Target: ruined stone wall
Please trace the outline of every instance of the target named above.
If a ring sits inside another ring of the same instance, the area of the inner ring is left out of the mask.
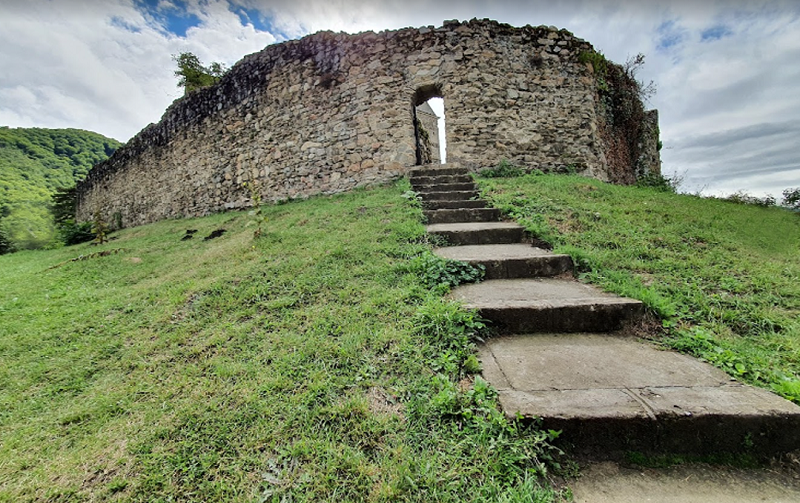
[[[443,26],[352,35],[322,32],[300,39],[270,46],[241,60],[216,85],[189,94],[169,107],[158,124],[148,126],[109,159],[95,167],[78,186],[78,219],[89,220],[96,209],[108,218],[118,213],[125,227],[167,218],[199,215],[249,205],[249,193],[242,183],[255,184],[266,201],[334,193],[397,178],[417,162],[412,107],[435,95],[444,98],[447,123],[448,160],[476,170],[505,159],[528,168],[553,169],[566,165],[579,166],[587,175],[609,180],[595,104],[597,97],[591,66],[578,61],[578,54],[593,47],[564,30],[545,27],[513,27],[484,19],[465,22],[445,22]]]
[[[418,121],[417,128],[418,144],[417,148],[421,149],[425,154],[421,154],[421,164],[441,164],[439,148],[439,141],[438,118],[428,104],[426,103],[421,106],[416,107],[416,116]]]
[[[660,142],[660,133],[658,115],[658,110],[651,110],[645,113],[638,145],[639,149],[639,158],[635,167],[635,171],[637,178],[649,175],[661,175]]]

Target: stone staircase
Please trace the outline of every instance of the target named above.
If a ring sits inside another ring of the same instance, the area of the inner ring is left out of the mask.
[[[543,428],[564,430],[564,440],[579,450],[602,456],[627,451],[709,454],[743,451],[766,455],[800,449],[800,407],[767,391],[740,384],[721,371],[689,356],[661,350],[623,330],[639,321],[645,311],[640,301],[611,295],[572,278],[572,258],[526,244],[522,226],[500,221],[500,213],[482,200],[466,169],[441,164],[413,170],[409,175],[413,189],[421,196],[428,232],[450,244],[434,251],[443,257],[485,266],[486,281],[458,287],[450,295],[490,320],[498,336],[488,340],[479,349],[484,378],[498,390],[502,408],[509,417],[541,418]]]

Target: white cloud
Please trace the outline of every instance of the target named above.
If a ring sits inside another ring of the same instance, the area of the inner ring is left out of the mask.
[[[210,2],[200,12],[201,26],[189,29],[185,38],[170,34],[151,17],[142,15],[130,1],[121,0],[117,2],[38,2],[25,9],[16,3],[0,7],[0,43],[5,48],[0,55],[0,66],[10,70],[0,75],[0,119],[12,126],[69,127],[93,130],[125,141],[149,123],[157,121],[170,102],[180,96],[173,73],[175,67],[170,55],[183,51],[193,51],[205,61],[220,61],[230,65],[247,53],[259,50],[275,40],[269,33],[257,33],[252,26],[242,26],[235,14],[228,11],[224,2]],[[20,87],[29,91],[26,102],[14,97]]]
[[[0,67],[0,124],[15,126],[67,127],[90,129],[125,141],[150,122],[157,121],[169,103],[179,95],[171,55],[183,51],[195,52],[204,62],[221,61],[229,66],[240,58],[286,36],[294,38],[323,29],[352,32],[441,24],[444,19],[490,18],[517,26],[546,24],[567,28],[619,63],[642,51],[648,57],[640,78],[655,81],[659,89],[651,104],[660,110],[665,172],[686,172],[691,191],[707,184],[709,191],[746,189],[758,193],[779,193],[784,186],[800,186],[800,153],[794,154],[795,122],[800,110],[800,4],[795,0],[641,1],[637,2],[573,0],[568,2],[536,1],[491,2],[475,0],[435,2],[416,0],[376,0],[368,3],[349,0],[216,0],[160,1],[158,10],[146,14],[134,0],[5,0],[0,6]],[[179,37],[162,25],[164,16],[185,9],[198,22]],[[259,31],[252,23],[243,25],[238,12],[243,8],[257,26],[268,26],[274,33]]]

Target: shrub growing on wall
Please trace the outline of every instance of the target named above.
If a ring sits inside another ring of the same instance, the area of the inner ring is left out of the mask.
[[[607,146],[607,158],[610,170],[615,172],[623,183],[636,183],[636,174],[627,167],[637,165],[641,156],[643,129],[646,116],[644,101],[655,93],[655,85],[651,82],[646,84],[636,79],[636,75],[643,65],[645,57],[641,54],[631,58],[622,66],[606,59],[601,52],[588,51],[579,54],[579,62],[588,63],[593,67],[599,101],[598,114],[605,120],[605,128],[601,128],[601,134]]]
[[[179,78],[178,87],[184,87],[185,95],[195,90],[215,84],[224,75],[225,71],[224,66],[217,62],[213,62],[207,67],[203,66],[199,58],[191,52],[183,52],[177,55],[173,55],[173,60],[177,63],[178,68],[173,74]]]

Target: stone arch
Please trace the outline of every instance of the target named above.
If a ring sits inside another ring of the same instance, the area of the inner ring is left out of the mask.
[[[428,105],[428,101],[432,98],[444,98],[442,86],[438,84],[426,84],[418,87],[412,96],[412,114],[416,162],[417,165],[432,164],[441,162],[439,151],[440,142],[438,124],[438,118]]]
[[[431,84],[425,84],[418,87],[415,92],[413,98],[413,106],[418,106],[424,103],[434,97],[444,98],[443,91],[443,87],[437,83],[433,83]]]

